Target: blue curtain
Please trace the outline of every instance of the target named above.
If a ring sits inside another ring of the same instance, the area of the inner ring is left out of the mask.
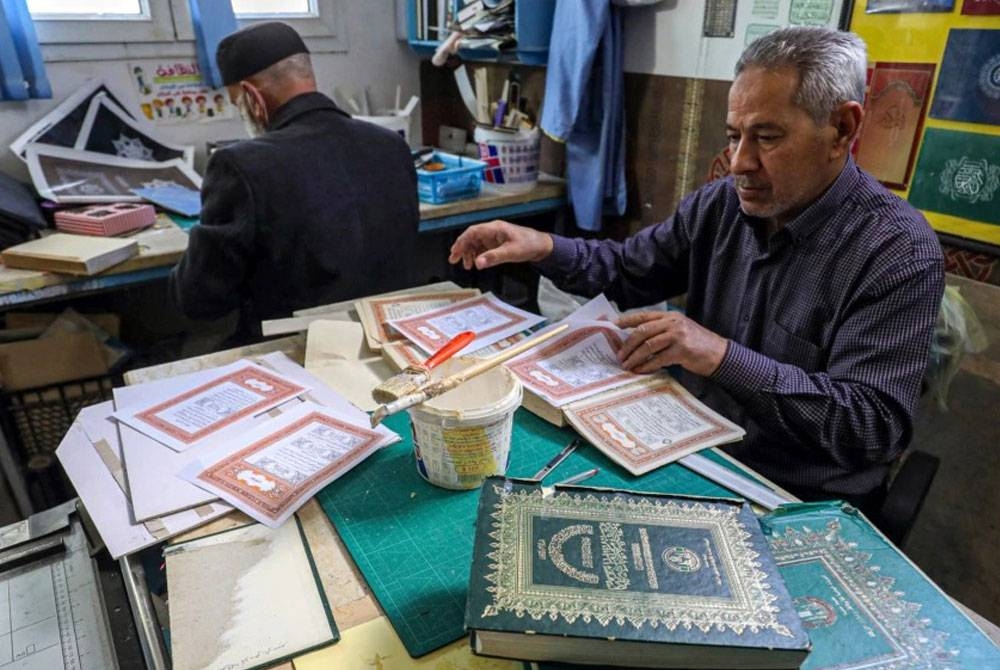
[[[0,100],[25,100],[29,98],[52,98],[51,87],[47,79],[39,45],[32,20],[26,4],[26,0],[0,0]]]
[[[235,31],[238,26],[230,0],[189,0],[189,4],[196,41],[198,59],[204,83],[212,88],[222,87],[222,79],[215,60],[216,49],[222,38]]]

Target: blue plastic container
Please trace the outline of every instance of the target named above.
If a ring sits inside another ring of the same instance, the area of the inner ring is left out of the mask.
[[[531,65],[547,65],[556,0],[515,0],[515,30],[517,41],[516,51],[520,62]]]
[[[454,201],[478,196],[481,190],[483,170],[486,166],[486,162],[442,152],[434,152],[430,162],[441,162],[447,167],[443,170],[431,171],[416,169],[418,181],[417,187],[419,200],[433,204],[442,204]]]

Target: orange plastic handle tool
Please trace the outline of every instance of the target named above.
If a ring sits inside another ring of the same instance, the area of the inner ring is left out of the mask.
[[[457,335],[427,359],[424,364],[424,368],[431,369],[447,360],[474,340],[476,336],[474,332],[470,331],[463,331]]]

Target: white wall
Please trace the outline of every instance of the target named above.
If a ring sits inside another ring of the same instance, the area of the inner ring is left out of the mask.
[[[779,27],[796,24],[837,26],[844,0],[822,0],[808,5],[790,0],[774,0],[770,2],[733,2],[736,8],[732,37],[701,37],[705,21],[705,3],[688,0],[661,0],[653,5],[627,9],[625,17],[625,46],[624,69],[628,72],[731,81],[735,64],[744,47],[759,36]]]
[[[412,95],[419,95],[418,60],[404,43],[396,40],[394,0],[343,0],[348,50],[344,53],[313,53],[313,62],[319,90],[330,95],[334,86],[344,86],[360,91],[367,84],[375,102],[388,103],[394,99],[396,85],[401,84],[404,103]],[[23,181],[30,181],[26,167],[8,148],[12,140],[89,78],[102,78],[115,95],[134,115],[139,116],[138,95],[127,67],[131,63],[147,63],[140,58],[114,60],[47,63],[46,69],[53,91],[53,99],[18,102],[0,102],[0,170]],[[203,168],[206,141],[245,137],[241,121],[237,118],[200,124],[156,125],[157,135],[171,142],[195,145],[197,151],[196,166],[200,172]],[[147,61],[151,63],[176,60],[173,56]],[[415,118],[411,129],[419,133],[420,120]],[[190,54],[194,56],[193,44]]]

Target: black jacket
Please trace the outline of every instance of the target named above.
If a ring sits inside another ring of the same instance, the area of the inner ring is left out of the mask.
[[[418,237],[419,212],[416,191],[416,178],[408,147],[397,133],[351,118],[320,93],[308,93],[296,97],[278,109],[264,136],[221,148],[210,158],[203,181],[201,221],[191,232],[188,250],[170,277],[170,293],[183,314],[195,318],[215,318],[239,307],[241,339],[260,337],[260,320],[288,316],[294,310],[418,284],[426,280],[418,274],[421,241]]]

